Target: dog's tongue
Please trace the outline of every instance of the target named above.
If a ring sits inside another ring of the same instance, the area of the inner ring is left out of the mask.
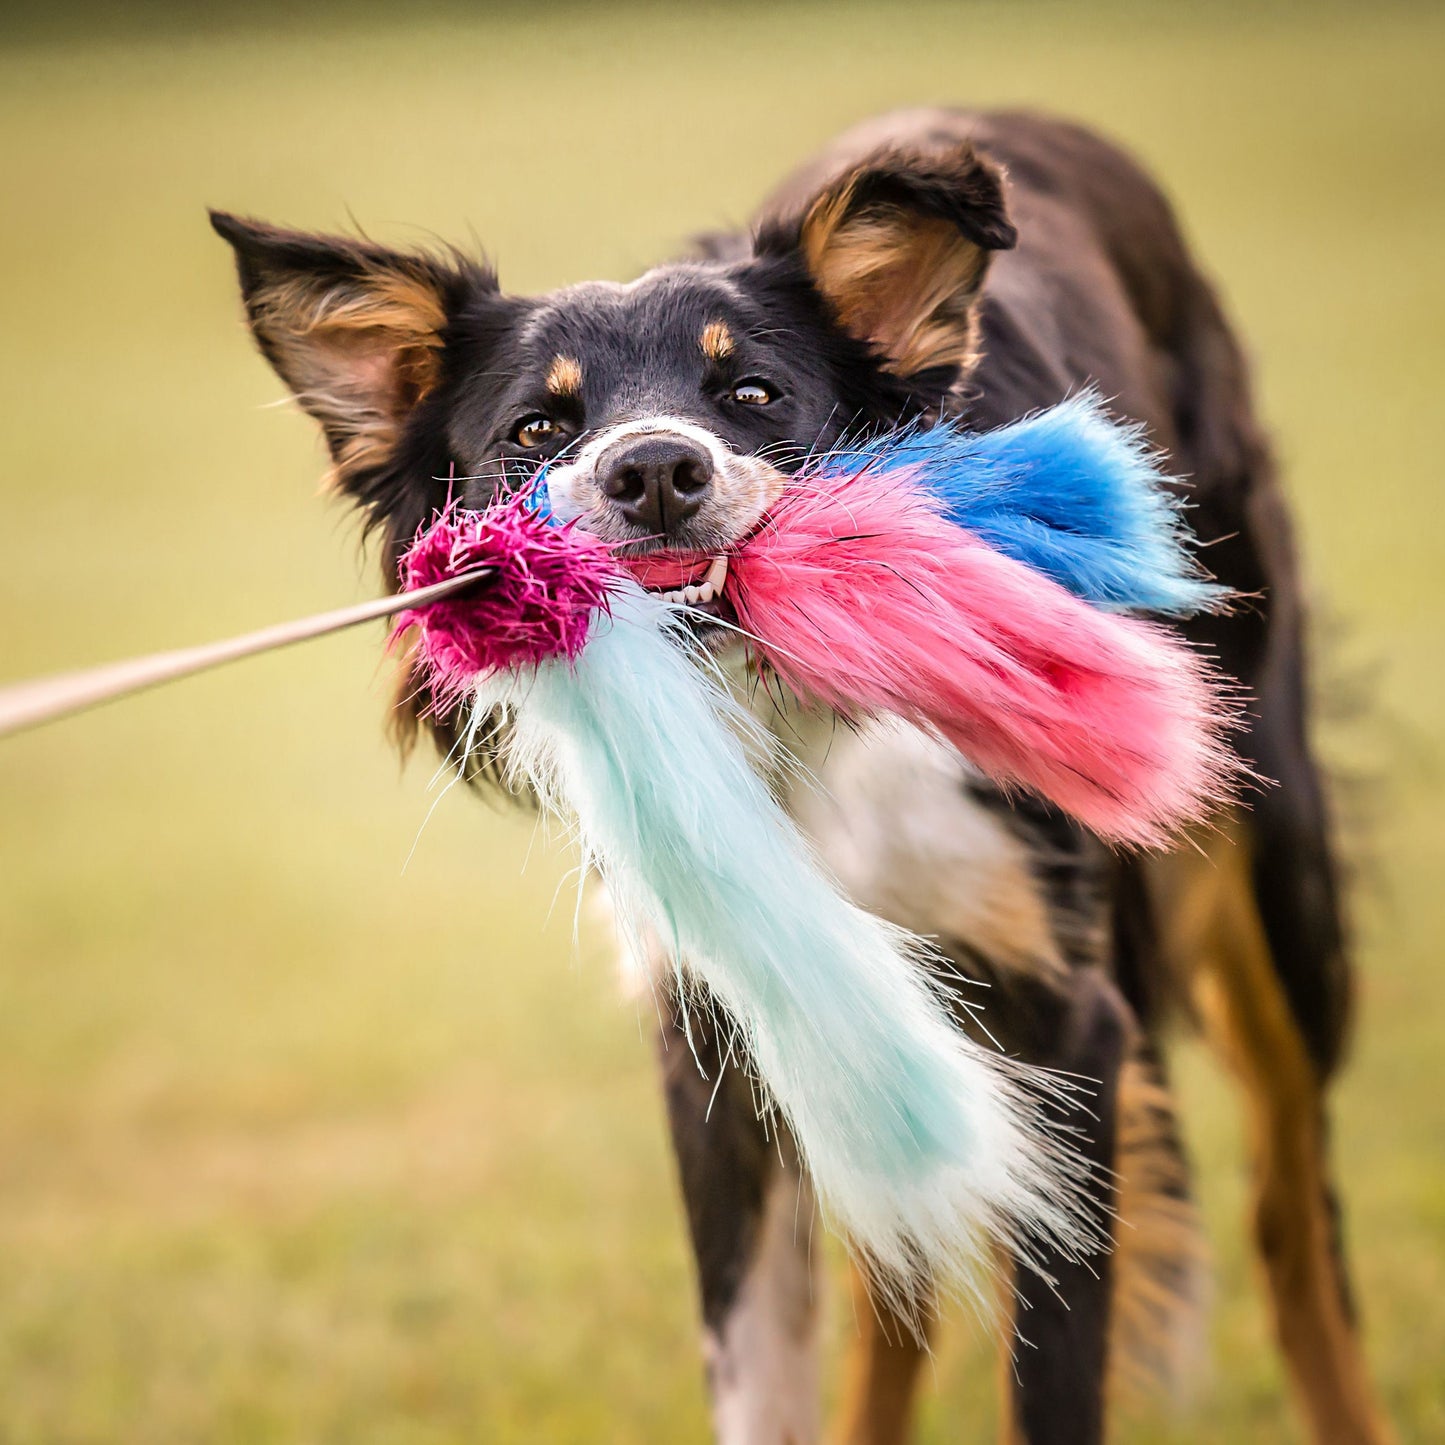
[[[649,590],[658,591],[672,591],[699,582],[706,573],[713,559],[710,555],[693,553],[652,553],[620,559],[640,585]]]

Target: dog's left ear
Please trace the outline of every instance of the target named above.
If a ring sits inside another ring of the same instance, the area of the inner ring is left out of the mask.
[[[961,376],[977,359],[976,301],[993,251],[1013,248],[1018,236],[1007,215],[1001,172],[966,144],[939,150],[890,148],[876,152],[832,180],[799,210],[761,223],[756,240],[757,255],[797,255],[844,330],[875,347],[890,371],[904,378],[948,368]]]

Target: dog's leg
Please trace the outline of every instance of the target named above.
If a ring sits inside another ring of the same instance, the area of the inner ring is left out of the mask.
[[[1112,1260],[1106,1255],[1075,1263],[1045,1254],[1042,1263],[1055,1282],[1051,1284],[1033,1270],[1022,1266],[1014,1272],[1013,1351],[1004,1438],[1019,1445],[1099,1445],[1104,1440],[1111,1315]],[[1079,1150],[1100,1168],[1090,1192],[1100,1217],[1115,1207],[1115,1190],[1109,1173],[1115,1158],[1118,1082],[1131,1031],[1129,1008],[1101,968],[1078,968],[1070,979],[1065,1016],[1055,1035],[1057,1047],[1035,1061],[1088,1079],[1094,1092],[1087,1105],[1094,1117],[1077,1120]]]
[[[1155,864],[1167,948],[1187,969],[1193,998],[1208,1040],[1245,1090],[1254,1167],[1254,1225],[1278,1335],[1292,1384],[1318,1445],[1377,1445],[1391,1438],[1373,1398],[1352,1316],[1338,1236],[1333,1190],[1326,1160],[1326,1123],[1322,1082],[1272,960],[1253,885],[1250,843],[1241,835],[1216,837],[1203,861],[1180,852]]]
[[[1002,1333],[1004,1439],[1011,1445],[1085,1445],[1105,1439],[1116,1394],[1176,1382],[1189,1342],[1185,1331],[1198,1312],[1202,1260],[1197,1226],[1167,1090],[1126,1004],[1102,968],[1085,965],[1064,984],[999,980],[990,1022],[1032,1059],[1097,1080],[1085,1131],[1090,1158],[1117,1171],[1118,1195],[1106,1174],[1097,1181],[1094,1206],[1101,1214],[1117,1204],[1116,1254],[1075,1266],[1049,1259],[1056,1289],[999,1254],[1006,1326]],[[901,1445],[908,1437],[914,1390],[927,1350],[860,1279],[855,1294],[856,1341],[847,1373],[838,1439],[841,1445]]]
[[[1107,1406],[1110,1421],[1116,1405],[1149,1394],[1183,1397],[1203,1350],[1205,1306],[1209,1291],[1207,1251],[1191,1187],[1189,1166],[1178,1130],[1173,1099],[1151,1043],[1139,1034],[1120,1072],[1114,1166],[1118,1196],[1110,1267],[1113,1275]]]
[[[1100,1445],[1104,1441],[1113,1332],[1113,1264],[1107,1255],[1074,1264],[1046,1252],[1039,1261],[1055,1283],[1001,1255],[1005,1366],[1004,1438],[1012,1445]],[[1121,1072],[1136,1032],[1128,1006],[1103,968],[1086,964],[1061,977],[997,979],[992,1005],[985,1008],[983,1021],[1017,1052],[1031,1061],[1090,1080],[1089,1115],[1071,1119],[1079,1134],[1076,1144],[1100,1169],[1091,1187],[1093,1206],[1102,1224],[1116,1203],[1111,1168],[1116,1162],[1118,1092]],[[855,1308],[859,1336],[845,1397],[840,1438],[844,1445],[901,1445],[907,1438],[914,1387],[926,1349],[877,1298],[861,1293]],[[971,1033],[979,1028],[976,1018],[960,1020]]]
[[[838,1445],[904,1445],[909,1436],[915,1390],[920,1368],[927,1356],[927,1347],[914,1330],[929,1323],[927,1306],[921,1306],[912,1325],[897,1314],[856,1265],[851,1268],[853,1311],[856,1333],[851,1339],[837,1433]]]
[[[720,1445],[816,1445],[820,1426],[820,1372],[817,1343],[819,1312],[814,1200],[789,1138],[758,1118],[753,1085],[735,1058],[729,1060],[726,1037],[706,1009],[693,1005],[688,1016],[696,1060],[678,1019],[670,1019],[662,1029],[661,1056],[669,1118],[697,1267],[705,1336],[704,1346],[715,1433]]]

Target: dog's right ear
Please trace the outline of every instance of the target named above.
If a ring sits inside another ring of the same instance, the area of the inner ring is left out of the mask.
[[[262,351],[305,409],[320,423],[332,456],[338,486],[389,461],[409,414],[437,383],[446,322],[469,297],[497,290],[495,276],[463,258],[394,251],[363,240],[290,231],[212,210],[210,223],[234,249],[248,321]]]
[[[787,194],[777,213],[763,216],[754,241],[757,254],[796,257],[846,333],[870,345],[889,370],[904,378],[943,374],[957,380],[976,362],[979,347],[976,302],[993,253],[1014,247],[1018,235],[1008,217],[1002,172],[965,142],[936,148],[886,146],[863,157],[808,194]]]

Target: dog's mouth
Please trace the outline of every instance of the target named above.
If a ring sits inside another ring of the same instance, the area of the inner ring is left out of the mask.
[[[624,559],[629,571],[643,588],[666,601],[682,605],[702,616],[724,621],[734,620],[734,612],[726,593],[729,571],[728,557],[723,554],[653,552]]]

